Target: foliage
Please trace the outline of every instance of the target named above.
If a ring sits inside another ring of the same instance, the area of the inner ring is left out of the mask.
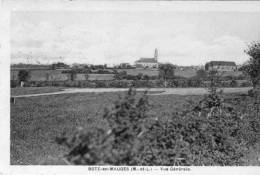
[[[28,87],[44,87],[49,86],[70,87],[74,87],[95,88],[128,88],[132,85],[137,88],[145,88],[143,87],[152,88],[161,88],[165,86],[164,81],[162,80],[147,80],[145,75],[144,75],[142,80],[87,80],[83,80],[65,81],[30,81],[26,82],[25,86]],[[180,88],[193,87],[204,87],[209,86],[210,82],[211,81],[205,81],[198,79],[191,78],[189,79],[178,79],[168,80],[167,83],[167,87],[171,87],[175,88],[180,87]],[[231,80],[227,81],[221,81],[220,86],[223,87],[247,87],[251,86],[251,83],[246,80],[247,81],[234,80]],[[16,81],[11,80],[11,84],[13,88],[14,87],[19,86]],[[69,73],[68,77],[71,78]]]
[[[53,63],[51,66],[52,69],[65,68],[69,68],[69,65],[66,64],[62,62],[56,62],[58,63]]]
[[[249,61],[244,65],[241,68],[242,71],[249,75],[250,78],[252,82],[253,86],[254,87],[255,87],[260,84],[260,43],[254,42],[250,45],[249,45],[248,49],[245,51],[250,57]]]
[[[176,68],[174,65],[170,64],[163,64],[159,65],[159,78],[163,79],[165,82],[169,79],[173,79],[174,77],[174,71]]]
[[[70,72],[70,74],[68,74],[69,78],[70,81],[74,81],[76,77],[77,71],[74,69],[73,68]]]
[[[119,72],[118,74],[115,74],[114,78],[117,80],[121,80],[125,78],[127,76],[127,72],[125,71],[121,71],[123,72]]]
[[[145,75],[142,73],[138,73],[137,75],[133,75],[127,74],[127,72],[125,71],[121,71],[123,72],[120,72],[116,74],[115,74],[114,78],[116,79],[114,80],[154,80],[158,79],[158,76],[149,76],[145,74]]]
[[[10,81],[10,86],[11,88],[15,88],[15,87],[19,86],[19,81],[13,80]]]
[[[93,70],[100,69],[106,69],[107,67],[107,65],[105,64],[103,65],[90,65],[89,68]]]
[[[207,72],[203,69],[199,69],[196,73],[196,78],[201,79],[203,79],[207,78]]]
[[[237,87],[237,81],[234,79],[232,79],[230,83],[230,86],[233,87]]]
[[[211,112],[203,109],[201,116],[196,112],[178,112],[172,115],[172,119],[167,121],[158,121],[149,131],[147,143],[150,143],[144,156],[145,161],[145,165],[201,165],[237,165],[241,164],[241,159],[244,155],[245,152],[243,143],[236,139],[237,135],[234,131],[239,130],[238,125],[241,121],[237,120],[235,116],[230,117],[224,113],[220,113],[216,111],[211,115],[207,115]]]
[[[89,68],[88,69],[80,68],[73,68],[75,69],[67,70],[62,71],[62,73],[69,73],[74,72],[78,74],[113,74],[115,73],[107,70],[101,69],[95,70],[95,69],[93,70]]]
[[[259,108],[237,108],[232,105],[237,101],[236,99],[228,100],[224,98],[221,92],[217,90],[218,77],[216,72],[212,72],[209,93],[202,101],[198,102],[190,101],[182,110],[172,113],[169,117],[157,116],[149,113],[149,104],[146,94],[136,99],[136,93],[131,87],[125,97],[115,102],[113,109],[105,109],[103,118],[109,128],[103,127],[90,131],[82,130],[71,137],[64,136],[57,138],[57,143],[65,145],[69,148],[69,152],[66,156],[69,162],[74,164],[123,165],[240,165],[244,163],[243,158],[247,152],[248,147],[252,146],[258,141],[257,134],[259,131]]]
[[[20,63],[16,64],[11,64],[11,70],[14,69],[22,69],[20,68],[25,69],[49,69],[50,67],[50,65],[48,64],[41,64],[43,63],[39,64],[29,64],[23,63]]]
[[[126,96],[118,101],[116,101],[114,107],[110,110],[106,109],[103,118],[106,120],[110,130],[106,130],[103,128],[99,128],[93,131],[86,132],[82,131],[77,132],[71,139],[64,137],[57,138],[57,142],[60,144],[65,144],[69,149],[70,147],[70,152],[66,156],[69,161],[75,164],[102,164],[125,165],[135,165],[138,163],[137,159],[139,155],[142,145],[140,145],[142,135],[144,131],[146,120],[148,117],[147,113],[148,105],[147,96],[140,97],[137,101],[135,97],[136,93],[131,87]]]
[[[28,80],[30,76],[30,72],[27,70],[20,70],[18,74],[18,77],[19,81],[27,81]]]
[[[171,119],[165,121],[161,120],[156,121],[150,128],[145,137],[147,140],[145,145],[148,145],[143,152],[142,159],[144,165],[224,165],[238,165],[242,163],[246,150],[245,143],[249,143],[245,139],[248,134],[249,125],[245,124],[244,120],[240,118],[233,108],[223,103],[224,100],[220,93],[216,90],[217,80],[216,72],[211,72],[211,81],[209,89],[209,94],[198,104],[191,102],[186,106],[186,110],[173,113]],[[244,134],[244,138],[240,136]],[[255,139],[251,144],[255,143]],[[252,132],[256,133],[257,131]]]
[[[216,94],[217,89],[221,87],[221,76],[218,71],[214,70],[212,70],[211,72],[210,70],[208,77],[209,75],[209,79],[210,83],[208,89],[210,94]]]

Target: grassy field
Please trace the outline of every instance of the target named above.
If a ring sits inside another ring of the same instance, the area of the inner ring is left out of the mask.
[[[78,127],[93,127],[102,124],[101,116],[105,107],[111,106],[111,102],[116,100],[121,93],[102,93],[100,94],[88,93],[80,94],[69,94],[48,96],[25,98],[18,98],[16,104],[12,104],[11,109],[11,164],[36,164],[53,163],[61,164],[65,163],[60,159],[64,153],[64,150],[54,142],[55,137],[60,135],[64,131],[71,133]],[[197,96],[188,96],[190,97],[174,95],[167,96],[150,97],[150,103],[154,106],[151,113],[155,113],[161,116],[166,112],[170,113],[183,105],[186,99],[197,99],[201,97]]]
[[[19,164],[23,165],[32,164],[66,164],[62,158],[66,152],[65,148],[60,146],[55,143],[55,137],[60,135],[64,132],[71,134],[79,127],[91,129],[98,125],[105,126],[101,118],[105,107],[111,107],[113,101],[117,99],[119,95],[123,96],[123,92],[116,92],[112,93],[98,93],[100,94],[90,93],[64,94],[60,95],[44,96],[25,98],[18,98],[16,104],[11,104],[11,164]],[[162,116],[166,116],[177,110],[184,108],[186,101],[190,100],[199,101],[203,96],[194,96],[168,95],[166,96],[149,96],[149,101],[152,106],[150,111],[151,115]],[[259,148],[254,148],[247,159],[250,160],[250,164],[255,164],[260,163],[256,160],[260,152]],[[59,89],[28,89],[22,93],[24,93],[44,91],[60,90]],[[18,93],[18,89],[17,92],[13,91],[13,94]]]
[[[46,93],[61,91],[61,90],[65,88],[59,87],[28,87],[24,88],[18,87],[16,88],[11,88],[11,96],[23,95],[30,94]]]

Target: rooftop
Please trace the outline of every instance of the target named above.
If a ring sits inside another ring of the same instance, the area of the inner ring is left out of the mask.
[[[135,62],[137,63],[141,63],[139,62],[146,63],[158,63],[158,61],[154,58],[140,58],[140,59]]]
[[[236,66],[236,63],[232,61],[211,61],[207,63],[206,64],[206,65],[213,66]]]

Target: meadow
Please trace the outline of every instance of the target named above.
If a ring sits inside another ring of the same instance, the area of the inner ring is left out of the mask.
[[[124,92],[110,92],[108,93],[88,93],[66,94],[55,95],[24,98],[18,98],[15,104],[11,104],[11,164],[16,165],[58,164],[66,164],[63,158],[64,154],[68,151],[66,148],[59,145],[55,142],[55,138],[61,135],[65,132],[69,135],[73,134],[80,127],[89,130],[94,130],[97,126],[108,127],[101,116],[104,114],[104,108],[111,108],[113,104],[112,102],[117,100],[120,96],[124,96]],[[149,102],[151,106],[151,110],[149,110],[149,115],[154,115],[162,117],[167,117],[171,114],[184,108],[185,108],[187,101],[198,101],[202,99],[202,95],[171,95],[156,96],[149,96]],[[247,161],[249,165],[259,165],[259,157],[260,151],[259,146],[253,148],[248,154]],[[241,94],[228,94],[228,98],[240,98]],[[20,91],[20,94],[38,91],[35,89],[28,89],[23,92]],[[41,89],[44,91],[52,91],[58,89]],[[17,88],[14,92],[12,88],[12,94],[17,94]],[[136,96],[140,96],[139,92]],[[238,103],[237,105],[242,105]]]
[[[19,87],[15,87],[17,88],[12,88],[11,91],[11,96],[15,96],[22,95],[31,94],[46,93],[61,91],[64,88],[60,87],[29,87],[25,88]]]
[[[111,102],[116,100],[119,95],[123,95],[123,93],[89,93],[69,94],[23,98],[17,99],[16,104],[11,104],[11,164],[43,164],[51,160],[51,163],[64,164],[61,158],[63,156],[64,152],[59,145],[54,142],[55,137],[60,135],[65,131],[72,134],[77,127],[94,127],[102,124],[101,116],[102,116],[104,108],[111,106]],[[172,95],[163,97],[159,96],[150,98],[151,104],[155,106],[151,112],[152,113],[159,113],[172,112],[182,105],[187,98],[201,98],[197,96],[191,96],[189,97]]]

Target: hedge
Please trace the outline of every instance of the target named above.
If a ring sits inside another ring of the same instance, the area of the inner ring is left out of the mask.
[[[66,87],[92,88],[127,88],[133,86],[137,88],[145,88],[143,87],[152,88],[163,88],[164,86],[164,81],[160,80],[96,80],[92,81],[35,81],[25,82],[25,87],[43,87],[47,86]],[[173,79],[175,80],[171,80],[167,81],[167,87],[183,88],[192,87],[207,87],[209,82],[208,81],[204,81],[197,79]],[[252,85],[249,81],[243,81],[243,82],[236,80],[230,80],[228,81],[222,81],[220,85],[222,87],[247,87]],[[15,87],[20,86],[19,81],[11,80],[11,87]]]

